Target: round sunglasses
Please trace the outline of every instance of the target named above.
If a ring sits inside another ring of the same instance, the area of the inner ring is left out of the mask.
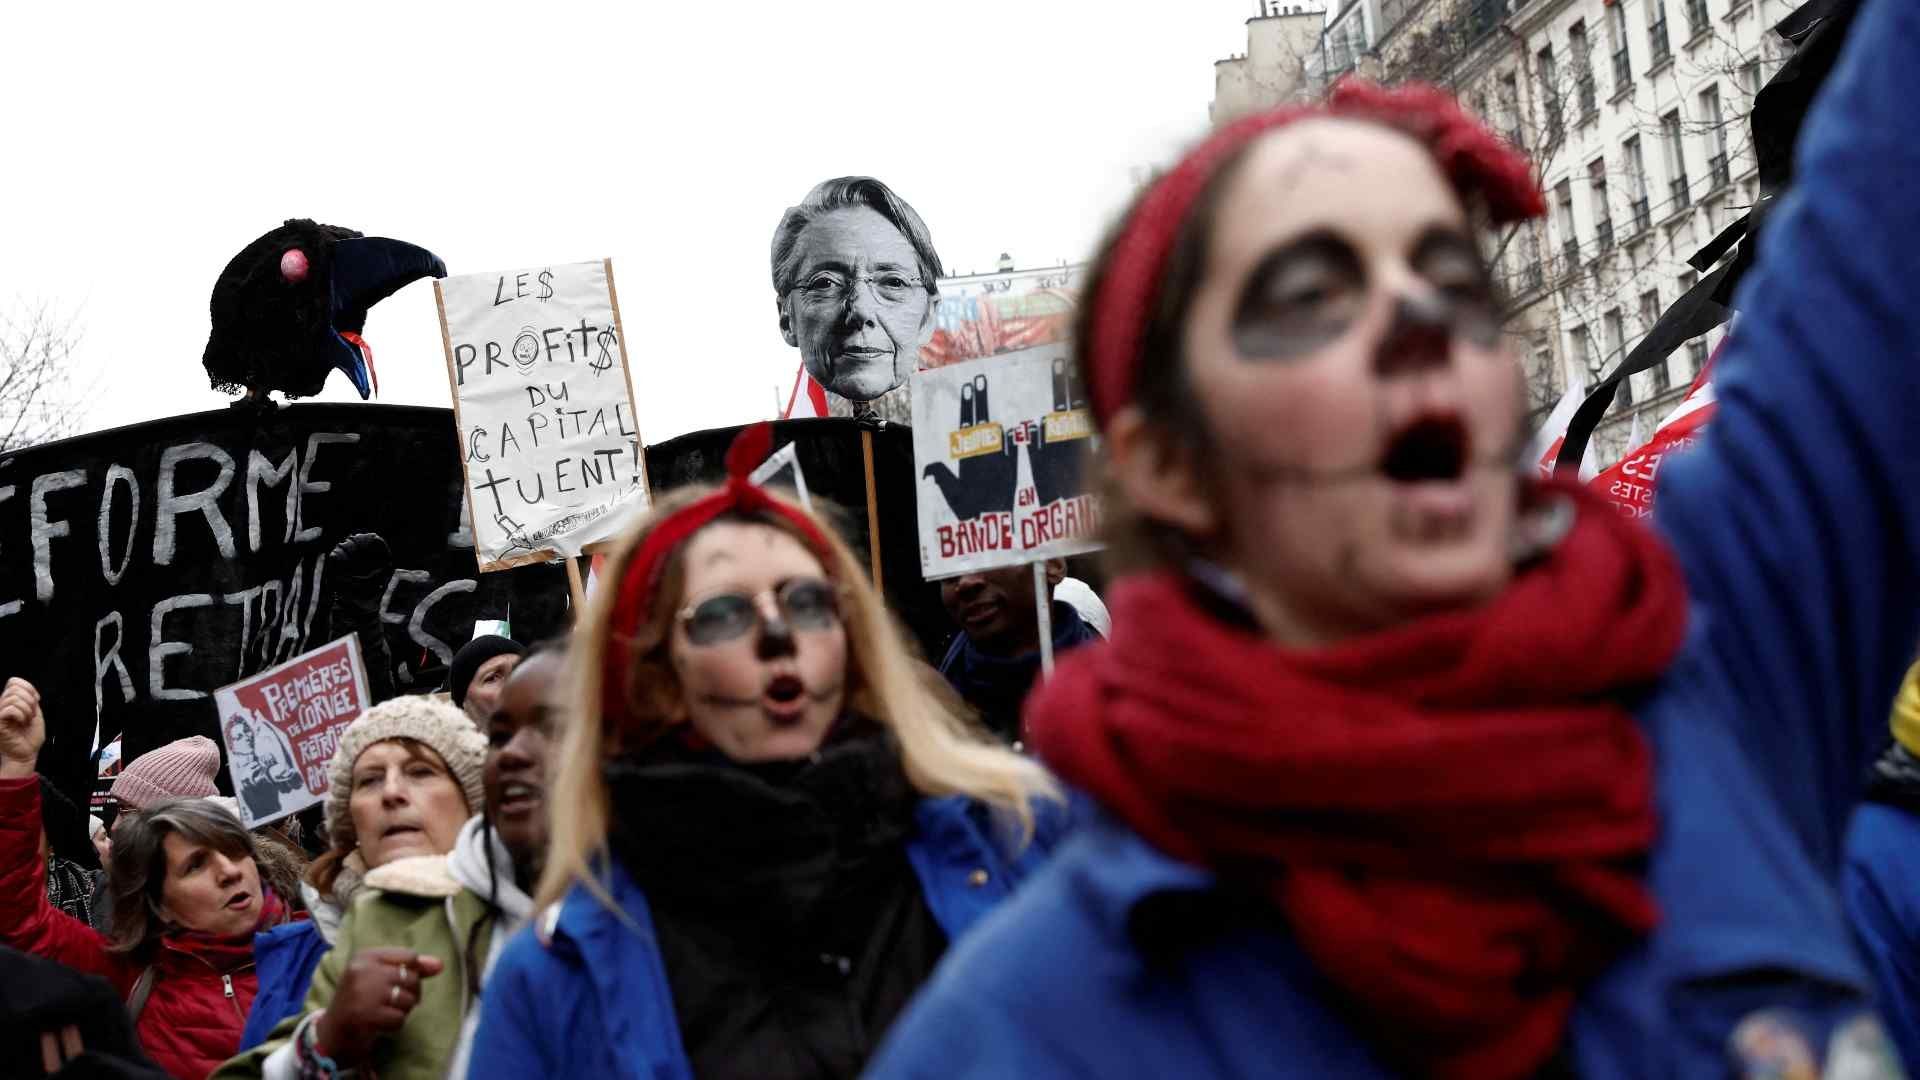
[[[765,619],[759,599],[771,593],[785,625],[793,631],[827,629],[839,621],[839,589],[828,581],[818,578],[795,578],[760,593],[721,593],[686,606],[679,614],[689,642],[698,646],[714,645],[734,640],[760,627]]]

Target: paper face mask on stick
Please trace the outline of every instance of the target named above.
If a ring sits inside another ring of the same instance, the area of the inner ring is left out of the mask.
[[[781,331],[788,344],[799,348],[806,371],[829,391],[853,401],[870,401],[900,386],[917,367],[919,351],[932,335],[942,267],[928,232],[917,213],[880,181],[867,177],[843,177],[818,184],[800,204],[787,210],[775,231],[771,262]]]

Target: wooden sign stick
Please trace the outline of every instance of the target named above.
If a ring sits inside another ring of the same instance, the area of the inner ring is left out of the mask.
[[[863,429],[861,434],[867,503],[871,573],[875,589],[882,589],[882,563],[880,541],[880,531],[874,470],[872,431]]]
[[[563,557],[565,564],[571,596],[573,618],[577,620],[585,607],[585,592],[577,558]]]

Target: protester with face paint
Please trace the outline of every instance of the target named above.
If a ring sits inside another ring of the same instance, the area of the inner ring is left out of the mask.
[[[325,816],[330,848],[308,868],[313,925],[262,936],[256,947],[263,990],[247,1022],[246,1052],[221,1066],[221,1078],[306,1076],[324,1070],[325,1061],[342,1068],[370,1067],[380,1076],[440,1076],[456,1039],[468,997],[462,948],[482,915],[481,905],[447,874],[445,859],[466,820],[482,805],[486,740],[462,711],[428,697],[407,695],[371,707],[345,728],[331,761]]]
[[[1716,378],[1720,410],[1699,447],[1664,464],[1652,529],[1576,484],[1533,481],[1516,466],[1522,404],[1517,366],[1495,332],[1493,286],[1474,228],[1539,215],[1543,201],[1525,162],[1438,90],[1342,84],[1324,105],[1284,108],[1223,127],[1142,192],[1093,267],[1076,346],[1105,443],[1121,577],[1111,590],[1113,639],[1071,654],[1026,705],[1029,747],[1108,815],[1067,840],[1037,879],[937,974],[877,1057],[871,1076],[1582,1077],[1896,1075],[1833,887],[1856,779],[1884,734],[1884,704],[1920,631],[1920,424],[1920,298],[1910,248],[1920,217],[1907,180],[1920,137],[1920,7],[1870,0],[1800,142],[1795,189],[1772,216]]]
[[[966,702],[976,710],[988,728],[1008,743],[1021,740],[1020,706],[1041,674],[1040,634],[1033,566],[1021,565],[961,575],[941,581],[942,604],[960,629],[938,669]],[[1046,562],[1052,642],[1055,656],[1098,639],[1098,635],[1071,604],[1051,598],[1052,591],[1064,576],[1065,562],[1056,558]]]
[[[253,935],[282,923],[287,907],[269,890],[262,890],[250,836],[233,815],[200,799],[162,799],[117,821],[108,878],[115,900],[112,933],[106,936],[48,904],[43,879],[45,863],[34,855],[41,838],[40,781],[34,772],[47,734],[38,693],[24,680],[13,678],[0,693],[0,944],[59,962],[84,973],[104,976],[128,1005],[141,1046],[169,1075],[198,1080],[237,1048],[242,1023],[257,986],[252,960]]]
[[[469,1076],[627,1075],[782,1078],[852,1076],[951,941],[993,907],[1035,863],[1056,809],[1053,784],[1037,766],[975,733],[928,684],[849,548],[816,516],[744,479],[769,450],[770,428],[755,426],[729,452],[726,488],[670,494],[625,536],[575,635],[568,715],[551,786],[552,839],[538,900],[549,914],[506,946],[485,991]]]
[[[920,215],[883,183],[870,177],[842,177],[817,184],[797,206],[788,209],[777,226],[772,245],[772,272],[781,332],[788,345],[799,348],[806,371],[827,390],[855,402],[868,402],[903,384],[918,365],[919,350],[932,336],[942,266]]]

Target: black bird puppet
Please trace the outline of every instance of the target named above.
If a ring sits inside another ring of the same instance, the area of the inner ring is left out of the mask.
[[[444,261],[422,247],[305,219],[291,219],[253,241],[234,256],[216,280],[211,300],[212,331],[202,361],[214,389],[227,393],[246,392],[248,401],[264,404],[275,389],[292,398],[318,394],[332,370],[344,371],[364,401],[378,388],[371,349],[361,336],[369,309],[413,280],[447,276]]]

